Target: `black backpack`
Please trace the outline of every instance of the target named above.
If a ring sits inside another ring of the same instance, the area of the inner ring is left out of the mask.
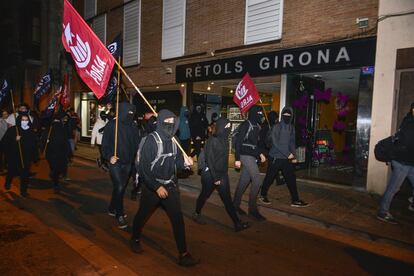
[[[249,125],[249,127],[243,140],[244,141],[246,141],[247,140],[250,133],[253,129],[253,126],[249,120],[247,120],[239,125],[233,132],[231,136],[231,145],[232,151],[235,151],[235,145],[237,140],[240,135],[240,130],[244,123],[245,125],[246,121]]]
[[[386,162],[386,163],[390,162],[393,158],[394,148],[394,136],[390,136],[380,141],[375,145],[374,151],[375,159],[381,162]]]

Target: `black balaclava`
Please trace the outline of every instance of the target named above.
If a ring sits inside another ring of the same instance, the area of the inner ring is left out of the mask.
[[[28,112],[20,112],[16,119],[16,126],[20,128],[19,129],[23,130],[27,130],[31,128],[32,126],[29,115],[28,116]],[[28,117],[29,121],[28,119],[27,127],[26,129],[22,127],[25,127],[22,124],[22,117],[24,116]]]
[[[151,116],[147,121],[145,124],[145,131],[148,133],[150,133],[156,130],[157,122],[157,118],[155,116]]]
[[[212,113],[211,117],[211,121],[212,123],[217,121],[219,118],[218,114],[215,112],[213,113]]]
[[[179,125],[179,120],[176,115],[172,112],[166,109],[163,109],[158,113],[156,131],[161,135],[169,139],[170,139],[174,136],[178,129]],[[165,118],[166,120],[168,118],[174,118],[174,123],[168,123],[164,122]]]
[[[104,121],[106,121],[107,117],[108,117],[105,111],[101,111],[100,114],[100,118]]]
[[[248,115],[248,119],[253,125],[258,124],[260,124],[264,122],[264,117],[263,112],[261,108],[262,107],[257,106],[253,106],[249,111]]]
[[[293,110],[289,107],[284,107],[282,110],[282,122],[289,125],[290,124],[292,123],[293,117]],[[283,114],[287,114],[286,113],[291,115],[289,116],[290,115],[285,115]]]
[[[228,140],[229,136],[231,132],[231,124],[229,120],[225,118],[221,117],[216,121],[215,136],[221,139]]]
[[[131,104],[126,102],[123,102],[119,104],[119,113],[118,111],[119,121],[122,123],[128,125],[133,123],[134,116],[136,109],[136,107],[135,106]]]
[[[272,126],[276,124],[278,120],[279,114],[275,111],[270,111],[268,115],[268,118],[270,126]]]

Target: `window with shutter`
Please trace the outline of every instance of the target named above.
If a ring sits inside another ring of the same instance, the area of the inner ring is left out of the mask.
[[[95,10],[97,9],[96,0],[84,0],[84,16],[85,20],[87,20],[95,16],[97,11]]]
[[[269,41],[279,39],[282,37],[283,9],[283,0],[246,0],[245,32],[245,44],[251,44]]]
[[[123,62],[124,66],[128,66],[135,65],[139,64],[140,60],[140,27],[141,23],[140,21],[141,13],[140,0],[136,0],[134,1],[124,1],[128,2],[124,7],[124,29],[123,33],[124,37],[123,52]]]
[[[162,41],[162,59],[166,59],[171,58],[182,56],[184,55],[185,39],[185,26],[186,4],[186,0],[163,0],[163,18]]]
[[[104,14],[100,16],[95,18],[93,21],[93,29],[95,33],[102,42],[106,45],[106,14]]]

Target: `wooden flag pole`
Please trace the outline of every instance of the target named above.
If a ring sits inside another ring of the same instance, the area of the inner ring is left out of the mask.
[[[13,113],[15,121],[16,132],[16,136],[19,136],[20,138],[19,129],[17,125],[17,122],[15,106],[14,101],[12,89],[10,90],[10,94],[12,102]],[[20,139],[17,141],[18,143],[19,152],[21,164],[23,169],[24,169],[24,163]],[[30,121],[30,118],[29,119]]]
[[[269,122],[267,114],[265,109],[261,98],[259,98],[260,103],[262,107],[265,118],[268,124],[270,130],[271,125],[270,127],[270,122]]]
[[[118,68],[117,81],[117,89],[116,108],[116,114],[115,133],[115,140],[114,151],[114,155],[117,159],[117,150],[118,134],[119,108],[119,103],[120,85],[120,77],[121,73],[120,68],[122,68],[120,65],[121,61],[121,57],[119,57],[119,64],[115,59],[115,61],[118,65],[119,70]]]
[[[115,62],[117,65],[120,71],[122,71],[122,72],[128,80],[133,86],[134,88],[138,93],[150,109],[155,116],[158,116],[158,114],[152,106],[148,101],[140,90],[135,84],[121,65],[119,61],[118,63],[115,59]],[[182,153],[187,160],[189,158],[187,154],[182,147],[175,137],[172,138],[172,139],[174,143],[175,143]]]

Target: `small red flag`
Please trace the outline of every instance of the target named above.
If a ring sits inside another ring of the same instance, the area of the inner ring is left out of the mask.
[[[64,0],[63,30],[62,35],[62,43],[67,52],[71,53],[72,57],[74,60],[77,72],[81,78],[89,87],[94,93],[98,99],[104,95],[108,84],[115,61],[113,57],[105,46],[69,2],[68,0]]]
[[[68,89],[68,74],[66,74],[64,75],[64,79],[60,92],[62,93],[61,95],[60,102],[61,104],[65,109],[70,106],[70,97]]]
[[[237,86],[233,100],[239,107],[242,113],[246,112],[247,111],[254,105],[259,101],[260,97],[258,92],[255,86],[253,81],[248,73],[247,72]]]

